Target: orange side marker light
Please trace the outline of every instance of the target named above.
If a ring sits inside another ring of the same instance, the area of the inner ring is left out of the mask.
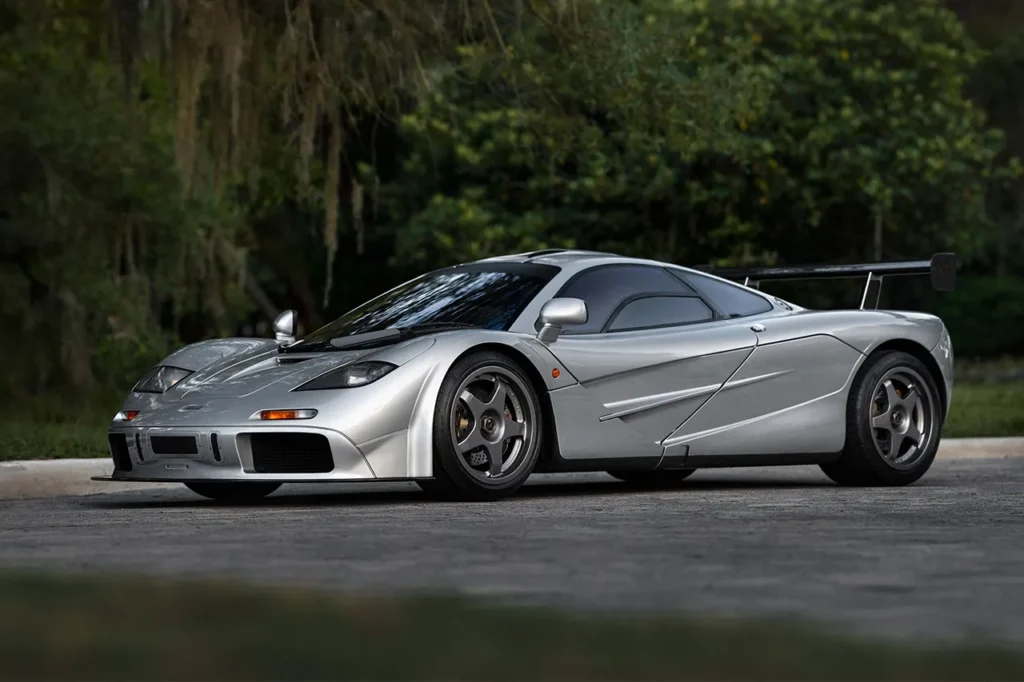
[[[297,410],[264,410],[259,413],[259,420],[285,420],[308,419],[312,418],[317,415],[317,410],[307,409],[301,409]]]

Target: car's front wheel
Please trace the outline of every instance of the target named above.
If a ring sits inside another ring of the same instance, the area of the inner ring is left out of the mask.
[[[429,492],[448,499],[479,500],[495,500],[515,494],[532,472],[538,458],[542,439],[542,412],[539,399],[524,370],[510,358],[500,353],[485,351],[466,356],[452,366],[439,392],[434,418],[433,445],[434,479],[420,483]]]
[[[275,491],[280,487],[282,483],[258,482],[190,482],[185,484],[188,489],[204,497],[219,501],[244,503],[261,500]]]
[[[910,354],[899,351],[885,351],[872,356],[868,359],[852,385],[848,404],[846,445],[839,461],[821,466],[825,474],[840,485],[906,485],[918,480],[930,467],[938,450],[943,409],[938,388],[931,372],[922,362]]]

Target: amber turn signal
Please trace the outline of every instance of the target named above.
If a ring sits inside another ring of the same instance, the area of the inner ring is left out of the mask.
[[[295,410],[264,410],[258,413],[259,420],[293,420],[310,419],[316,416],[318,410],[312,409],[299,409]]]

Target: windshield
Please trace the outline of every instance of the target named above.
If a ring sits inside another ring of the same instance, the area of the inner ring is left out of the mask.
[[[466,327],[506,331],[539,291],[558,271],[556,267],[533,264],[500,263],[461,266],[431,273],[410,281],[346,313],[288,348],[299,349],[311,346],[328,346],[332,339],[396,328],[408,328],[420,325]]]

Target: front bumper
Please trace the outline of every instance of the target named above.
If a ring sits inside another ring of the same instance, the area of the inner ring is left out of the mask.
[[[96,480],[181,482],[198,481],[267,481],[284,482],[351,481],[407,478],[407,430],[398,431],[357,446],[338,431],[319,427],[292,425],[257,425],[189,428],[183,427],[133,427],[127,424],[113,426],[107,431],[114,467],[112,475]]]

